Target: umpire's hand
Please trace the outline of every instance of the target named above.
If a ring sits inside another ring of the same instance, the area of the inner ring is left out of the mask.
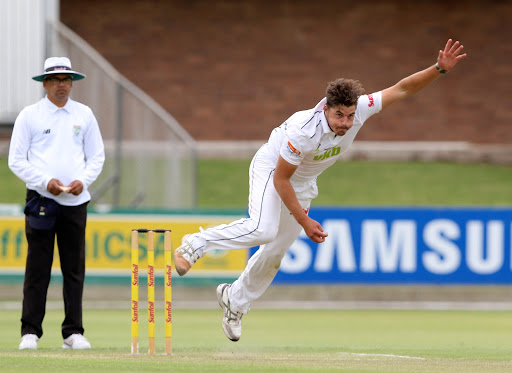
[[[52,178],[48,184],[47,189],[51,194],[56,196],[63,192],[70,193],[77,196],[82,193],[83,189],[83,185],[81,181],[77,180],[73,181],[67,187],[62,184],[59,179]]]
[[[51,194],[56,196],[60,194],[63,190],[62,189],[64,186],[61,182],[60,180],[53,178],[48,182],[47,189]]]

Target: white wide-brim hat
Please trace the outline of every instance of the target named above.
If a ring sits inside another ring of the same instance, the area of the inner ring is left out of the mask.
[[[43,74],[32,77],[32,79],[42,82],[48,75],[57,74],[70,74],[73,81],[82,79],[86,77],[86,75],[72,70],[71,65],[69,58],[65,57],[50,57],[45,60],[44,67],[44,72]]]

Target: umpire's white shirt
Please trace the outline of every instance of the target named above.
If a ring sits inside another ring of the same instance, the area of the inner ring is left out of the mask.
[[[97,121],[91,109],[87,106],[69,99],[63,108],[59,108],[46,97],[35,104],[25,107],[16,119],[11,139],[8,162],[10,168],[16,176],[26,183],[27,188],[36,191],[41,195],[51,198],[63,205],[74,206],[82,204],[92,199],[88,188],[101,172],[105,158],[103,141]],[[75,180],[80,180],[85,188],[79,196],[68,193],[60,193],[57,197],[47,191],[47,185],[52,178],[59,179],[65,187]]]

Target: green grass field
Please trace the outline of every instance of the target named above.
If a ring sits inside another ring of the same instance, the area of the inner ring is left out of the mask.
[[[130,355],[130,310],[84,310],[86,333],[94,348],[88,351],[62,351],[60,329],[63,312],[59,310],[48,310],[44,324],[45,332],[37,351],[19,351],[19,311],[0,311],[3,338],[0,342],[0,362],[3,372],[25,372],[38,370],[44,372],[125,372],[132,371],[157,372],[161,371],[184,372],[412,372],[488,373],[512,371],[512,311],[409,311],[387,310],[273,310],[256,309],[244,316],[242,339],[234,344],[225,337],[220,326],[221,310],[188,310],[177,308],[173,314],[173,356],[163,355],[163,330],[162,319],[157,313],[157,355],[149,356],[144,353],[136,356]],[[147,351],[147,323],[140,321],[140,351]]]
[[[510,206],[512,202],[512,167],[503,165],[407,162],[379,162],[352,161],[337,163],[322,174],[318,179],[319,195],[313,202],[313,206],[326,205],[369,206],[375,205],[386,206]],[[251,160],[200,160],[198,166],[198,208],[246,208],[248,195],[248,168]],[[22,203],[25,193],[24,184],[12,174],[7,165],[7,158],[0,158],[0,203]]]
[[[326,205],[359,206],[392,206],[396,205],[405,206],[510,206],[512,202],[512,167],[503,165],[446,163],[352,161],[337,163],[323,173],[318,179],[319,195],[313,202],[313,206]],[[203,160],[199,162],[199,207],[245,207],[247,203],[248,187],[248,168],[250,161],[242,160],[237,161]]]
[[[162,317],[157,317],[157,356],[130,355],[130,309],[85,309],[84,316],[86,334],[94,348],[89,351],[62,351],[61,346],[60,325],[63,315],[62,309],[48,309],[44,324],[45,332],[37,351],[19,351],[20,330],[20,311],[0,307],[0,366],[2,372],[152,372],[342,372],[480,373],[512,372],[512,311],[308,310],[253,310],[243,318],[243,338],[237,343],[230,342],[221,331],[221,310],[183,310],[176,301],[173,316],[173,356],[163,356],[163,332]],[[381,205],[511,206],[512,167],[481,164],[364,162],[338,162],[319,178],[320,195],[312,205]],[[245,208],[248,194],[248,160],[230,161],[204,160],[199,162],[199,208]],[[23,203],[24,185],[8,170],[6,158],[0,158],[0,203]],[[147,323],[140,322],[140,351],[147,350]],[[21,305],[21,293],[16,301]]]

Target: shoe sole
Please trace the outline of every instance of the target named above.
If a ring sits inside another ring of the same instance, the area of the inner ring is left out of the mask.
[[[19,350],[37,350],[37,346],[35,347],[27,347],[19,348]]]
[[[177,250],[176,250],[174,254],[174,260],[175,268],[179,276],[183,276],[184,275],[190,270],[191,266],[189,262],[184,258],[183,257],[181,252]]]
[[[86,350],[91,349],[91,347],[77,348],[73,348],[73,347],[66,344],[63,344],[62,347],[62,349],[69,350],[67,349],[78,350]]]
[[[179,276],[183,276],[184,275],[190,270],[191,266],[189,262],[182,256],[183,254],[180,250],[181,245],[179,248],[175,250],[174,255],[174,262],[175,268]],[[184,242],[189,235],[188,234],[182,237],[181,246]]]
[[[227,284],[222,284],[218,286],[216,290],[216,294],[219,305],[221,308],[222,309],[224,308],[224,304],[222,299],[222,295],[224,290],[227,286],[230,286]]]
[[[222,299],[223,295],[224,289],[230,285],[228,284],[222,284],[217,287],[216,293],[217,297],[217,299],[220,307],[224,312],[224,303]],[[240,339],[238,338],[231,337],[229,332],[228,331],[227,327],[223,321],[222,324],[223,330],[227,338],[234,342],[236,342]]]

